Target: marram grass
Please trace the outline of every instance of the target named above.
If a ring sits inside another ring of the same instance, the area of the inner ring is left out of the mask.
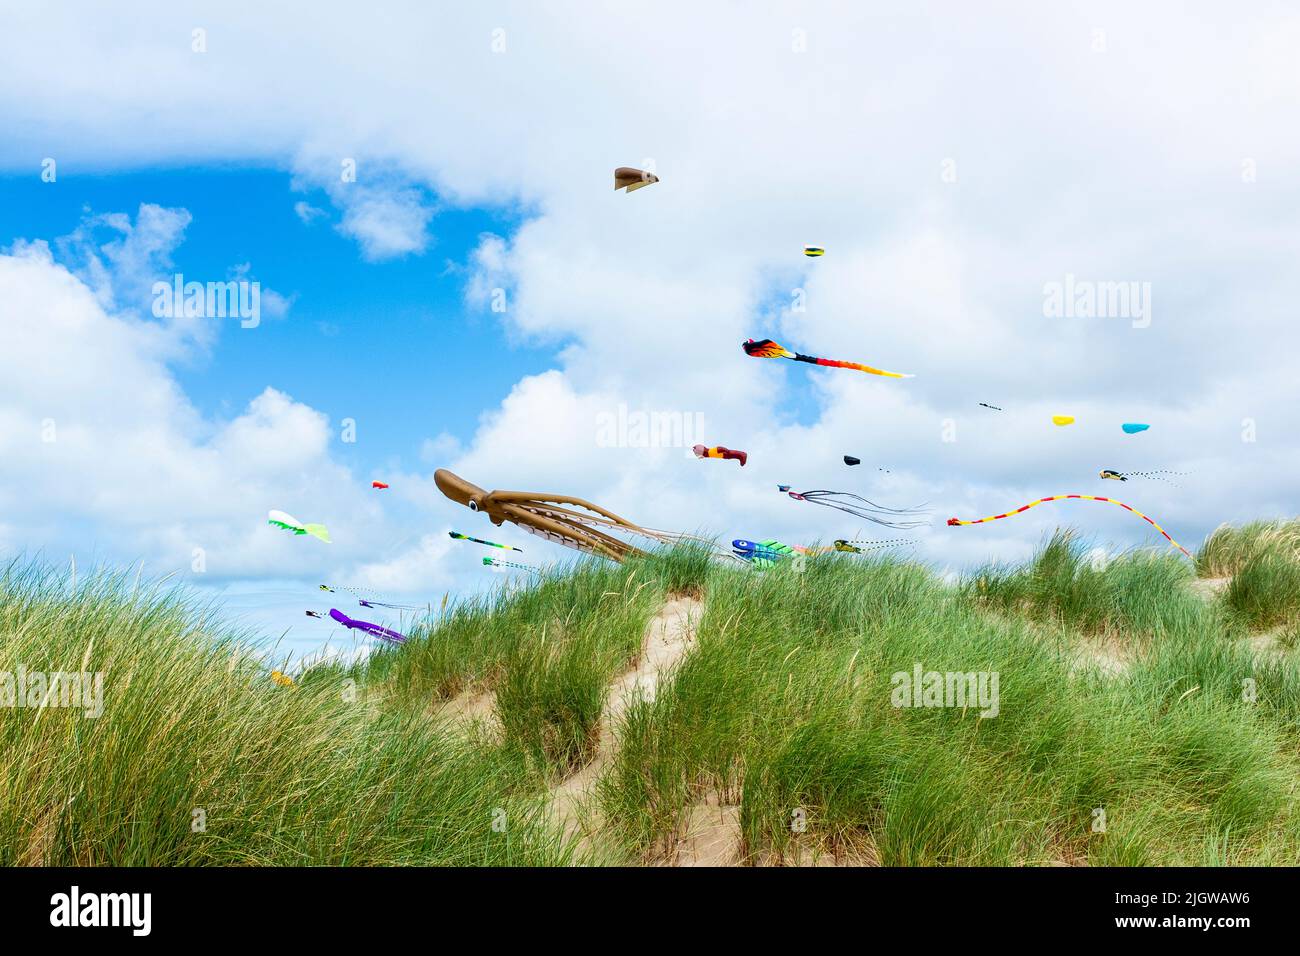
[[[277,685],[248,649],[174,594],[135,591],[123,576],[99,574],[71,589],[69,580],[39,567],[10,565],[0,581],[0,672],[102,672],[104,713],[96,719],[69,708],[0,707],[0,861],[12,865],[239,865],[562,864],[571,856],[557,835],[539,822],[539,803],[518,763],[497,748],[475,747],[410,708],[375,706],[367,686],[355,687],[327,673],[305,675],[294,688]]]
[[[668,859],[694,809],[706,804],[732,804],[741,862],[786,862],[814,851],[881,865],[1274,865],[1300,862],[1300,672],[1293,641],[1262,652],[1247,629],[1262,621],[1294,620],[1291,598],[1272,578],[1283,534],[1218,532],[1207,541],[1204,567],[1230,567],[1246,582],[1215,597],[1197,593],[1186,561],[1139,550],[1094,566],[1069,534],[1057,534],[1024,566],[986,568],[948,586],[926,567],[889,558],[834,555],[763,573],[709,561],[700,549],[680,549],[617,565],[589,560],[550,569],[536,581],[437,610],[413,626],[407,646],[381,649],[361,664],[321,664],[278,685],[248,637],[225,629],[219,611],[123,575],[100,573],[78,579],[36,563],[14,563],[0,573],[0,671],[102,673],[103,715],[36,704],[0,708],[0,861],[12,865],[565,865],[598,858],[566,833],[547,803],[548,790],[608,746],[596,784],[599,858],[640,864]],[[638,662],[647,625],[667,598],[686,595],[701,601],[691,648],[650,699],[635,700],[603,744],[599,727],[613,681]],[[900,674],[997,675],[997,705],[899,706]],[[490,728],[443,717],[441,706],[468,688],[491,695]]]

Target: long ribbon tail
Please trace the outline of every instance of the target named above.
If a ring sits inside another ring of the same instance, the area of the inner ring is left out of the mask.
[[[1117,505],[1131,512],[1144,520],[1153,527],[1166,539],[1186,556],[1192,558],[1190,552],[1175,540],[1155,521],[1131,506],[1117,500],[1099,496],[1073,494],[1050,496],[1038,499],[1010,512],[972,520],[950,518],[947,523],[952,526],[972,525],[1014,516],[1022,513],[1045,502],[1072,499],[1098,501]]]
[[[880,376],[900,379],[914,377],[912,374],[898,373],[884,370],[858,363],[835,360],[802,355],[796,353],[795,360],[827,367],[832,367],[852,369]]]

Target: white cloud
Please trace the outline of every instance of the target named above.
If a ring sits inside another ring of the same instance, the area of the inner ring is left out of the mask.
[[[955,3],[881,11],[853,3],[773,4],[737,17],[730,6],[662,3],[651,20],[632,8],[595,15],[582,3],[443,9],[407,4],[387,20],[233,6],[211,22],[205,58],[189,53],[187,15],[161,3],[130,19],[96,7],[0,13],[0,54],[13,81],[0,90],[0,166],[28,172],[32,156],[88,155],[105,169],[182,161],[262,162],[292,168],[297,189],[323,188],[367,259],[421,254],[437,232],[436,206],[489,204],[526,217],[511,235],[485,237],[468,266],[467,302],[487,307],[491,288],[509,289],[506,333],[564,347],[554,370],[521,380],[463,450],[444,443],[433,454],[482,485],[581,493],[639,522],[750,537],[828,538],[872,531],[776,494],[775,483],[852,489],[889,505],[931,501],[937,521],[921,552],[945,565],[1023,553],[1056,521],[1077,523],[1121,544],[1153,541],[1152,533],[1121,510],[1075,503],[976,528],[946,528],[947,515],[984,516],[1050,492],[1102,491],[1098,468],[1178,467],[1195,473],[1183,487],[1124,485],[1123,493],[1190,544],[1220,521],[1296,512],[1297,446],[1286,417],[1296,404],[1297,194],[1286,172],[1300,164],[1299,15],[1277,9],[1231,32],[1172,3],[972,9]],[[173,422],[157,441],[183,449],[162,457],[177,471],[225,454],[207,433],[285,430],[292,466],[269,450],[279,507],[331,517],[345,480],[311,451],[312,411],[268,392],[237,426],[195,420],[150,341],[87,309],[88,292],[25,246],[20,271],[50,296],[26,301],[79,342],[77,323],[95,326],[97,346],[141,369],[145,393],[114,408],[122,420]],[[687,460],[674,449],[599,448],[593,419],[618,407],[704,415],[713,441],[750,451],[750,465]],[[1065,276],[1152,282],[1156,318],[1148,330],[1117,320],[1045,319],[1042,285]],[[372,512],[356,528],[366,567],[383,580],[416,580],[452,563],[430,544],[394,536]],[[918,374],[904,383],[744,357],[740,341],[771,335],[800,350]],[[14,369],[31,398],[9,434],[31,435],[53,393],[27,368]],[[612,191],[611,168],[653,159],[662,182],[628,196]],[[69,373],[101,386],[100,357],[67,348]],[[99,265],[120,269],[167,246],[161,241]],[[472,526],[476,519],[435,498],[432,515]],[[52,73],[40,52],[57,42],[65,65]],[[339,162],[356,157],[358,182],[339,183]],[[1122,436],[1120,421],[1152,421],[1144,436]],[[491,29],[507,30],[507,53],[491,52]],[[1080,419],[1068,430],[1046,424],[1062,410]],[[21,351],[31,334],[8,303]],[[793,29],[807,30],[807,53],[791,51]],[[1258,441],[1241,441],[1242,419],[1257,421]],[[1107,52],[1092,52],[1095,25],[1107,30]],[[827,247],[822,260],[799,255],[806,241]],[[81,273],[92,290],[106,278],[91,264]],[[806,292],[806,312],[789,310],[794,288]],[[958,441],[940,440],[947,418],[956,421]],[[839,464],[844,452],[863,458],[860,470]]]
[[[299,201],[294,204],[294,210],[299,219],[306,225],[310,225],[318,219],[328,215],[325,211],[305,201]]]
[[[118,557],[146,557],[168,569],[190,567],[194,548],[204,549],[208,572],[217,577],[267,574],[292,566],[307,573],[338,565],[325,546],[315,550],[266,526],[265,512],[275,506],[374,546],[387,531],[375,507],[346,469],[331,458],[331,431],[324,415],[269,387],[230,421],[208,421],[198,414],[179,388],[148,325],[107,313],[84,284],[62,267],[38,257],[0,256],[0,321],[6,331],[0,366],[7,387],[0,401],[0,453],[6,462],[0,501],[15,518],[11,537],[55,551],[92,549],[103,543]]]
[[[406,188],[373,188],[355,184],[339,186],[333,193],[345,211],[337,230],[358,241],[363,255],[368,261],[380,261],[424,252],[429,240],[427,229],[433,213],[417,190]]]

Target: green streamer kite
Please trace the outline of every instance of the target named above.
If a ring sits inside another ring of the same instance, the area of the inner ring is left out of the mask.
[[[489,557],[483,557],[482,561],[485,566],[489,566],[497,568],[508,568],[528,571],[538,575],[542,574],[540,569],[529,566],[501,560]]]
[[[522,553],[522,549],[512,546],[497,543],[477,538],[454,531],[450,531],[449,535],[452,539],[468,541],[481,544],[487,546],[503,549],[517,551]]]

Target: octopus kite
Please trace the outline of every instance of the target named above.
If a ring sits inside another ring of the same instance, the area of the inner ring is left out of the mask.
[[[1076,494],[1050,496],[1033,501],[1013,511],[979,519],[963,520],[953,517],[947,521],[948,526],[960,526],[977,524],[1013,516],[1024,512],[1044,502],[1071,499],[1077,499],[1104,502],[1120,506],[1146,521],[1185,555],[1190,558],[1191,554],[1176,541],[1158,524],[1150,518],[1125,503],[1105,497]]]
[[[721,446],[707,447],[701,444],[696,444],[692,449],[697,458],[714,458],[732,460],[738,460],[743,468],[747,461],[747,455],[746,451],[734,450]]]
[[[702,541],[694,536],[646,528],[630,522],[595,504],[573,496],[542,493],[495,490],[488,492],[445,469],[438,469],[434,476],[435,484],[446,497],[475,511],[486,514],[492,524],[499,526],[508,521],[527,532],[585,553],[600,556],[616,561],[643,555],[643,551],[615,536],[614,532],[671,545],[688,540]]]
[[[822,366],[853,369],[876,375],[893,378],[910,378],[914,375],[892,372],[857,363],[814,357],[794,352],[769,339],[758,340],[750,339],[741,345],[748,356],[760,358],[785,358],[800,362]]]
[[[929,520],[919,520],[930,513],[919,508],[897,509],[887,508],[855,494],[825,490],[815,490],[799,493],[792,491],[789,485],[779,485],[778,490],[787,494],[790,498],[830,507],[883,526],[903,529],[919,527],[929,524]],[[916,516],[917,520],[887,520],[877,515],[891,515],[903,517]]]

